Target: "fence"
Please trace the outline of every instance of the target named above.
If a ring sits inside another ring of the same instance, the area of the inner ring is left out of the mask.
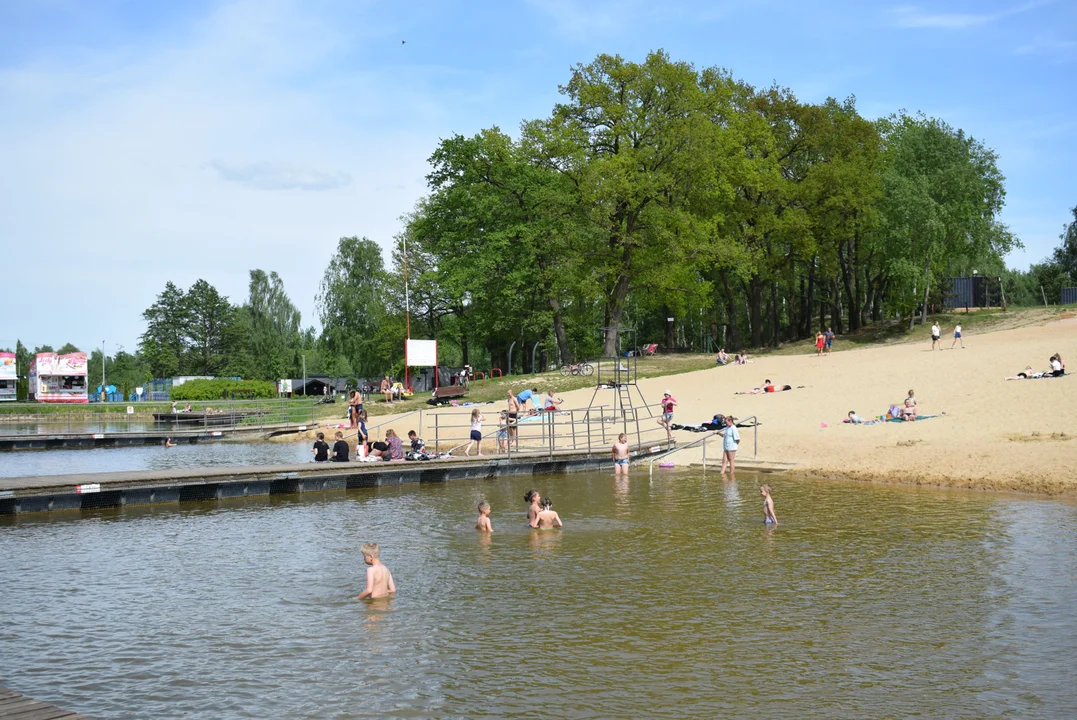
[[[608,453],[620,433],[626,434],[629,442],[639,448],[653,448],[653,452],[659,452],[667,438],[666,432],[645,408],[618,408],[603,405],[584,408],[542,412],[510,420],[497,415],[484,419],[483,444],[494,441],[497,454],[540,453],[544,452],[551,456],[556,452]],[[441,451],[453,451],[470,443],[471,415],[468,411],[444,411],[433,414],[433,447]]]
[[[1077,287],[1073,287],[1069,288],[1061,288],[1061,294],[1060,303],[1064,305],[1073,304],[1077,304]]]

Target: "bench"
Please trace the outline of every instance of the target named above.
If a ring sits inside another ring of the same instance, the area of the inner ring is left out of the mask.
[[[435,391],[432,398],[427,403],[434,405],[446,404],[452,399],[464,397],[467,391],[464,386],[457,385],[439,386]]]

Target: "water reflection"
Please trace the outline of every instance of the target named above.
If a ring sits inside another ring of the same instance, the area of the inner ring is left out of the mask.
[[[781,527],[766,529],[756,494],[762,479],[743,472],[736,483],[678,471],[616,482],[609,473],[453,483],[289,498],[260,498],[177,508],[112,509],[76,519],[18,518],[0,521],[0,596],[7,621],[0,635],[5,684],[92,716],[116,718],[179,717],[521,717],[545,713],[567,718],[706,717],[1072,717],[1077,715],[1077,690],[1069,680],[1077,646],[1077,508],[1064,504],[981,494],[804,481],[770,476]],[[376,539],[398,586],[398,596],[379,605],[354,602],[366,575],[358,544]],[[565,529],[539,532],[524,528],[522,493],[531,486],[555,498]],[[478,499],[491,502],[494,535],[473,530]]]

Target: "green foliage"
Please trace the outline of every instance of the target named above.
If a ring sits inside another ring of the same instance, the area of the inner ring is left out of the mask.
[[[380,247],[368,238],[344,237],[339,240],[337,251],[326,269],[316,301],[322,325],[322,341],[330,354],[343,358],[360,374],[374,374],[384,366],[384,361],[376,351],[377,343],[375,336],[387,315],[385,292],[386,277]],[[398,337],[402,349],[402,335]]]
[[[173,387],[171,394],[172,401],[202,401],[219,400],[225,397],[229,392],[243,393],[244,397],[253,392],[255,398],[271,398],[276,397],[276,384],[272,381],[216,379],[210,380],[204,379],[188,380],[180,386]]]

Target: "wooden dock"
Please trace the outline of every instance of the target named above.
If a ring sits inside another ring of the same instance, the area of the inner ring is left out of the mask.
[[[0,720],[89,720],[85,716],[59,708],[48,703],[27,697],[13,690],[0,686]]]
[[[179,469],[7,478],[0,478],[0,516],[45,512],[94,510],[101,508],[166,504],[312,492],[341,491],[415,483],[426,484],[460,480],[492,479],[500,476],[561,474],[610,468],[609,454],[597,451],[589,454],[585,451],[541,451],[513,453],[511,457],[505,455],[425,461],[310,463],[287,465],[187,468]],[[638,460],[665,446],[664,442],[651,448],[635,448],[631,455]]]

